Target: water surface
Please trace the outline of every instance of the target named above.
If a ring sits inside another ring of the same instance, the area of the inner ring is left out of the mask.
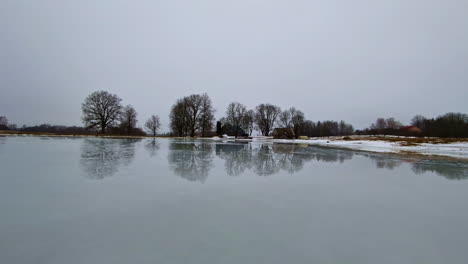
[[[9,136],[0,138],[0,263],[282,263],[468,263],[468,225],[468,163],[450,160],[436,160],[287,144],[229,143],[164,139],[104,139],[98,138]]]

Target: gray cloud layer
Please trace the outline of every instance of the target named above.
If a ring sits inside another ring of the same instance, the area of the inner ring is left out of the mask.
[[[6,0],[0,4],[0,115],[7,115],[12,122],[31,124],[46,122],[55,124],[80,125],[80,102],[94,90],[108,90],[121,96],[126,104],[132,104],[140,114],[140,124],[153,113],[160,114],[166,131],[170,106],[179,97],[193,93],[207,92],[214,101],[218,117],[223,116],[228,103],[235,99],[251,107],[268,101],[285,108],[293,105],[304,111],[310,120],[345,119],[359,128],[367,126],[378,116],[394,116],[404,122],[419,113],[432,116],[450,111],[467,112],[468,68],[468,1],[403,0],[383,1],[370,0],[286,1],[262,0],[140,1],[94,0],[66,1],[60,0],[36,1]]]

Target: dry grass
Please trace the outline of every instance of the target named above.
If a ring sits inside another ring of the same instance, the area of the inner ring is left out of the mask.
[[[56,135],[52,133],[32,132],[20,132],[16,131],[0,130],[0,135],[29,135],[27,134],[34,135]]]
[[[468,142],[468,138],[423,138],[401,137],[392,137],[374,136],[371,136],[367,137],[353,137],[352,140],[360,140],[379,141],[383,141],[399,143],[402,145],[407,146],[413,146],[424,143],[437,144],[446,144],[460,142]]]
[[[419,138],[397,137],[369,137],[364,139],[365,140],[381,140],[391,142],[405,142],[409,144],[419,144],[423,143],[438,144],[445,144],[459,142],[468,142],[468,138]]]

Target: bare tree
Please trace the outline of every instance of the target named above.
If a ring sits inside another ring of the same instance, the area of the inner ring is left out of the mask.
[[[186,119],[185,102],[184,98],[180,99],[172,106],[171,111],[169,116],[170,120],[170,127],[173,133],[181,137],[186,136],[188,131],[187,124],[185,120]]]
[[[289,127],[292,127],[295,133],[296,137],[298,137],[303,126],[304,126],[305,118],[304,114],[302,111],[298,110],[293,107],[292,106],[289,110],[291,115],[291,126]]]
[[[339,124],[339,135],[352,135],[354,132],[354,128],[351,124],[347,124],[345,121],[341,120]]]
[[[427,119],[424,116],[420,115],[415,115],[411,120],[411,125],[415,126],[422,130],[425,130],[425,123]]]
[[[292,128],[297,136],[298,136],[305,121],[304,113],[301,111],[293,107],[291,107],[291,108],[280,113],[278,117],[278,126],[285,128]]]
[[[244,124],[245,124],[245,120],[247,112],[247,110],[245,106],[237,102],[233,102],[228,105],[226,112],[226,121],[233,126],[235,133],[234,131],[236,139],[237,138],[239,130],[242,129]]]
[[[156,134],[157,131],[160,127],[160,120],[159,116],[155,115],[153,115],[146,121],[145,126],[147,129],[148,130],[152,133],[153,137],[157,135]]]
[[[82,104],[82,110],[83,114],[82,119],[84,123],[87,128],[94,128],[99,129],[102,134],[106,133],[106,129],[114,125],[118,119],[120,115],[122,107],[121,104],[121,99],[116,95],[110,93],[106,91],[96,91],[88,96]]]
[[[282,111],[278,116],[278,120],[277,125],[283,128],[290,128],[291,124],[291,115],[289,110],[284,110],[286,111]]]
[[[214,114],[215,111],[212,105],[211,99],[209,97],[206,93],[201,96],[202,101],[200,123],[202,136],[205,137],[209,131],[210,132],[213,128],[213,124],[215,119]]]
[[[185,115],[185,119],[187,126],[188,131],[191,137],[195,137],[196,130],[197,131],[200,127],[200,121],[202,113],[201,109],[202,107],[202,100],[200,95],[198,95],[194,94],[184,98],[185,104],[185,108],[186,112]]]
[[[8,128],[8,119],[4,116],[0,116],[0,130],[7,130]]]
[[[251,136],[254,128],[254,124],[255,112],[252,110],[248,110],[245,115],[243,122],[243,126],[247,133]]]
[[[396,118],[391,117],[386,119],[386,128],[389,129],[400,129],[398,128],[402,127],[402,123],[396,120],[394,119]]]
[[[383,118],[378,118],[376,121],[376,122],[371,125],[371,129],[380,130],[385,130],[383,129],[387,128],[387,124],[385,119]]]
[[[402,122],[396,121],[393,117],[385,119],[383,118],[378,118],[375,123],[372,124],[370,128],[371,132],[375,134],[376,133],[382,134],[385,135],[390,134],[395,134],[398,129],[402,126]]]
[[[212,106],[211,101],[207,94],[198,95],[197,93],[178,100],[171,110],[170,118],[172,131],[180,136],[185,136],[190,135],[191,137],[195,136],[196,132],[201,131],[203,135],[213,127],[214,115],[214,110]]]
[[[126,105],[123,109],[121,114],[119,118],[121,127],[128,135],[132,134],[133,131],[136,126],[138,120],[137,119],[137,113],[135,109],[130,105]]]
[[[281,109],[279,107],[269,104],[261,104],[256,107],[255,120],[257,126],[260,130],[264,136],[268,136],[272,131],[275,123],[279,114],[281,113]]]

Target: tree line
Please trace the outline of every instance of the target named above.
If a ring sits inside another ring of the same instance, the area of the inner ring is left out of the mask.
[[[293,107],[283,110],[278,106],[267,103],[263,103],[250,110],[240,102],[233,102],[228,105],[222,118],[216,121],[214,108],[210,97],[205,93],[203,94],[194,94],[180,98],[172,105],[169,117],[169,136],[192,137],[199,136],[203,137],[228,135],[238,137],[252,136],[254,131],[258,131],[264,136],[270,136],[275,128],[284,128],[292,130],[296,137],[304,136],[311,137],[343,136],[356,134],[365,135],[409,135],[408,131],[417,136],[446,137],[468,137],[468,115],[459,113],[449,113],[433,118],[428,118],[418,115],[413,118],[410,126],[405,126],[393,118],[379,118],[368,128],[355,131],[353,126],[343,121],[336,121],[328,120],[315,122],[307,119],[302,111]],[[144,129],[137,126],[138,120],[138,113],[131,104],[123,105],[120,97],[106,91],[96,91],[87,96],[81,106],[83,127],[71,126],[55,126],[47,124],[18,128],[13,124],[9,124],[6,117],[0,115],[0,130],[15,130],[25,132],[43,132],[67,134],[94,134],[149,135],[156,136],[161,126],[159,115],[152,115],[144,124]]]
[[[280,107],[270,104],[260,104],[253,109],[249,109],[244,105],[238,102],[233,102],[228,105],[225,111],[225,116],[216,122],[216,130],[212,132],[214,117],[214,110],[210,99],[207,94],[198,95],[194,94],[180,99],[172,106],[170,116],[170,125],[173,136],[194,136],[196,135],[207,136],[227,134],[231,136],[251,136],[253,131],[257,130],[264,136],[270,136],[275,128],[289,128],[293,130],[296,137],[303,136],[331,136],[350,135],[354,133],[353,126],[343,121],[339,122],[333,121],[324,121],[315,123],[306,119],[303,112],[293,107],[282,111]]]
[[[124,135],[141,136],[149,134],[155,136],[160,127],[160,120],[158,115],[152,115],[145,123],[146,133],[142,128],[137,127],[138,117],[137,112],[132,105],[122,105],[122,99],[116,95],[105,91],[96,91],[87,96],[82,104],[82,115],[83,127],[73,126],[64,126],[44,124],[33,126],[25,126],[18,128],[13,124],[9,124],[7,118],[3,116],[0,117],[0,130],[13,130],[21,132],[69,134],[78,134],[83,135],[90,134]]]
[[[431,137],[454,138],[468,138],[468,115],[460,113],[455,113],[451,112],[432,118],[427,118],[421,115],[414,116],[411,120],[410,126],[405,126],[400,122],[392,118],[379,118],[368,128],[356,131],[356,134],[369,135],[385,135],[408,136]]]
[[[82,120],[86,129],[104,134],[147,135],[141,128],[137,127],[137,122],[138,122],[136,110],[130,105],[123,106],[121,103],[122,99],[117,96],[106,91],[96,91],[88,96],[82,104]],[[157,115],[153,115],[145,122],[145,127],[154,137],[161,124]]]

